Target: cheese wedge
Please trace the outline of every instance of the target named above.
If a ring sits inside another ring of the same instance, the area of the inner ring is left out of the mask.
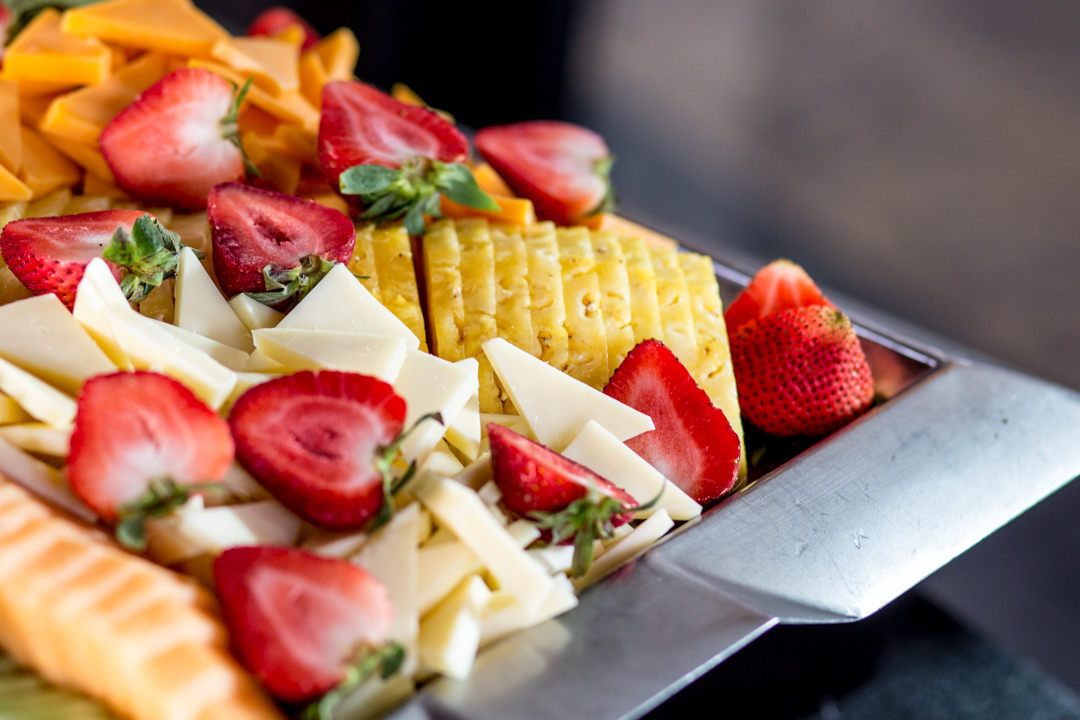
[[[451,444],[469,461],[475,460],[479,452],[479,447],[482,439],[481,418],[479,399],[479,392],[470,397],[466,404],[446,429],[445,438]]]
[[[657,280],[657,293],[663,330],[663,340],[665,344],[688,369],[696,366],[698,355],[697,335],[695,331],[691,297],[686,277],[681,268],[678,251],[674,248],[653,246],[649,248],[649,253],[652,258]]]
[[[409,234],[399,223],[385,226],[371,227],[371,245],[379,286],[379,297],[383,305],[390,309],[416,336],[420,343],[420,349],[427,352],[426,331],[413,260],[411,241]]]
[[[125,309],[130,307],[104,259],[96,258],[89,262],[77,290],[73,312],[73,316],[86,330],[113,363],[122,370],[132,370],[134,367],[123,351],[103,313],[105,308],[112,305]]]
[[[591,233],[591,239],[596,265],[596,273],[600,289],[601,305],[607,343],[609,376],[614,373],[626,355],[635,345],[633,329],[631,323],[630,290],[629,277],[624,256],[617,234],[601,231]]]
[[[64,13],[61,24],[62,31],[67,34],[84,37],[93,37],[123,46],[185,57],[195,56],[208,57],[216,42],[228,38],[228,33],[208,16],[186,0],[107,0],[109,1],[71,9]]]
[[[500,412],[503,408],[500,391],[496,384],[493,370],[482,350],[483,343],[497,336],[494,252],[487,221],[480,219],[458,220],[456,224],[460,250],[461,291],[464,315],[463,338],[464,356],[476,358],[479,363],[479,400],[481,412]]]
[[[329,81],[320,56],[312,49],[302,53],[298,64],[298,76],[301,93],[314,107],[321,107],[321,98],[323,86]]]
[[[381,295],[378,272],[376,267],[372,236],[374,231],[374,225],[365,223],[356,227],[355,240],[353,253],[347,265],[350,270],[371,294],[375,298],[381,300]]]
[[[0,81],[0,166],[14,176],[22,165],[22,153],[19,110],[18,85],[14,82]]]
[[[32,417],[53,427],[63,428],[69,426],[74,420],[76,412],[75,401],[69,396],[57,390],[30,373],[5,360],[0,359],[0,390],[15,401]]]
[[[0,438],[27,452],[59,458],[66,458],[70,449],[71,428],[54,428],[43,423],[29,422],[0,426]]]
[[[212,359],[230,370],[237,372],[242,371],[246,365],[250,355],[236,348],[167,323],[159,323],[159,328],[165,331],[187,345],[206,354]]]
[[[441,220],[432,224],[423,239],[423,261],[428,307],[428,318],[431,324],[432,352],[449,361],[454,362],[465,358],[464,338],[465,314],[462,294],[461,259],[461,249],[455,224],[450,220]]]
[[[502,591],[492,594],[485,608],[481,623],[480,647],[483,647],[505,636],[539,624],[577,607],[578,601],[573,584],[566,576],[561,574],[555,576],[553,590],[538,610],[530,613],[508,593]]]
[[[52,7],[48,7],[38,13],[6,49],[1,74],[3,79],[18,82],[45,82],[69,87],[100,84],[109,76],[111,63],[111,52],[100,40],[92,37],[77,37],[62,31],[60,13]]]
[[[638,237],[625,237],[620,237],[620,243],[626,263],[630,290],[631,327],[633,331],[635,345],[647,339],[658,339],[662,341],[664,337],[657,291],[656,273],[646,243]]]
[[[600,557],[596,558],[586,573],[573,581],[574,586],[579,590],[591,585],[608,573],[649,547],[673,528],[674,522],[665,510],[660,510],[651,516],[634,529],[631,533],[606,550]]]
[[[319,56],[328,80],[353,80],[353,75],[359,55],[360,50],[358,42],[350,28],[343,27],[336,30],[319,41],[311,50]]]
[[[427,671],[434,672],[459,680],[465,680],[471,671],[480,643],[481,631],[481,616],[491,596],[491,592],[480,577],[474,575],[464,581],[447,597],[425,616],[420,626],[419,641],[420,662]]]
[[[80,181],[82,174],[80,168],[55,149],[44,139],[32,130],[22,127],[23,165],[18,177],[32,192],[35,200],[57,189],[67,189]],[[67,201],[65,201],[54,214],[58,214]]]
[[[415,349],[408,349],[406,358],[394,383],[394,390],[406,400],[407,410],[405,428],[410,428],[420,417],[433,412],[441,413],[444,423],[450,422],[464,407],[478,387],[477,373],[478,363],[472,358],[453,363]],[[429,419],[409,435],[402,445],[402,453],[407,462],[423,463],[446,431],[445,425]]]
[[[180,253],[176,278],[174,319],[173,324],[181,328],[249,353],[254,350],[251,333],[236,315],[192,250],[186,247]]]
[[[371,375],[391,384],[396,379],[406,358],[405,338],[351,333],[271,328],[254,331],[255,347],[267,357],[292,370],[317,370],[327,369]]]
[[[217,41],[211,50],[211,55],[236,70],[253,79],[255,85],[273,95],[279,95],[283,92],[296,91],[300,89],[298,66],[300,50],[298,46],[285,40],[267,37],[234,37]]]
[[[255,300],[246,294],[241,293],[227,302],[237,317],[248,330],[255,330],[276,327],[284,317],[284,314]]]

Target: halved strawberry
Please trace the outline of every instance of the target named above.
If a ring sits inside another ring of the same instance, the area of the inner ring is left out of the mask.
[[[604,393],[650,416],[656,429],[627,440],[626,444],[651,464],[662,474],[698,502],[704,504],[719,500],[735,486],[740,459],[740,442],[723,412],[712,404],[706,392],[698,386],[689,372],[669,349],[657,340],[645,340],[629,352],[604,389]]]
[[[280,37],[294,27],[298,28],[303,34],[302,50],[307,50],[316,44],[320,38],[319,33],[305,20],[291,9],[281,6],[275,6],[262,11],[250,24],[245,34],[249,36],[263,36],[275,38]]]
[[[183,503],[198,485],[219,480],[233,463],[234,445],[227,423],[183,385],[165,376],[147,371],[97,376],[87,381],[80,392],[67,469],[71,489],[105,520],[117,522],[117,536],[124,544],[140,549],[144,543],[142,528],[146,517],[160,515]]]
[[[439,193],[460,204],[496,211],[498,207],[476,184],[471,172],[460,163],[468,154],[468,141],[454,125],[430,110],[401,102],[369,85],[356,81],[329,82],[323,89],[318,145],[320,166],[331,185],[348,198],[353,196],[365,209],[361,218],[382,221],[404,217],[405,226],[413,234],[422,234],[424,213],[439,217]]]
[[[234,183],[227,183],[213,187],[208,196],[208,216],[212,230],[214,270],[223,291],[230,297],[243,292],[253,293],[261,302],[271,305],[302,298],[335,263],[349,261],[355,242],[355,232],[352,222],[339,211],[290,195]]]
[[[585,573],[591,561],[594,540],[601,537],[611,537],[613,528],[629,521],[638,503],[627,492],[585,467],[497,423],[490,423],[487,427],[490,444],[493,477],[501,492],[505,507],[518,515],[539,520],[542,528],[552,530],[552,542],[558,543],[573,538],[575,549],[573,573],[576,577]]]
[[[560,121],[530,121],[486,128],[477,132],[474,141],[477,150],[483,157],[518,195],[533,201],[538,219],[549,220],[561,225],[576,224],[591,214],[613,208],[614,198],[609,179],[610,168],[613,160],[602,137],[584,127]]]
[[[250,389],[234,404],[229,420],[237,446],[237,458],[283,505],[313,524],[329,530],[355,530],[377,515],[389,499],[388,449],[396,454],[395,440],[400,436],[406,413],[406,403],[389,384],[368,376],[331,371],[312,372],[306,371],[274,379]]]
[[[100,148],[120,187],[133,196],[149,202],[193,210],[205,208],[207,192],[218,183],[243,180],[245,173],[245,162],[238,135],[237,116],[243,93],[229,81],[205,69],[182,67],[165,76],[114,118],[100,135]]]
[[[55,293],[69,308],[73,307],[78,285],[90,260],[104,256],[131,302],[140,302],[153,286],[174,275],[181,246],[178,235],[167,230],[152,216],[142,211],[111,210],[56,217],[31,218],[8,222],[0,236],[0,251],[13,274],[35,295]]]
[[[757,273],[752,280],[725,312],[725,322],[729,333],[750,320],[764,316],[770,313],[800,307],[818,306],[835,307],[823,294],[806,272],[798,265],[786,259],[780,259],[768,264]]]
[[[385,677],[395,670],[403,656],[400,646],[384,645],[394,614],[387,587],[363,569],[347,561],[315,555],[294,548],[259,546],[227,548],[214,562],[213,571],[223,618],[227,626],[232,646],[243,664],[278,698],[289,703],[309,702],[330,691],[346,678],[346,668],[354,664],[358,670],[380,670]]]
[[[808,435],[817,436],[831,433],[868,409],[873,399],[874,385],[869,366],[850,321],[839,309],[824,305],[813,305],[774,312],[746,322],[730,333],[732,360],[743,418],[767,433],[784,436]]]

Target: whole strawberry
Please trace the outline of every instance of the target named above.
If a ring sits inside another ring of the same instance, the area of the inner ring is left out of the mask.
[[[869,367],[850,321],[839,309],[824,305],[813,305],[774,312],[752,319],[728,332],[742,416],[765,432],[782,436],[819,436],[834,432],[870,407],[875,391]]]

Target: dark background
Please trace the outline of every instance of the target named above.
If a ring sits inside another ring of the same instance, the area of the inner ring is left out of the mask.
[[[290,3],[323,32],[348,24],[361,41],[358,77],[384,87],[400,80],[471,127],[549,116],[576,121],[601,131],[618,160],[612,174],[626,213],[666,227],[706,248],[742,250],[763,259],[785,255],[804,265],[819,282],[1040,376],[1080,389],[1080,245],[1080,4],[1069,0],[778,0],[771,2],[692,0],[601,0],[504,3],[366,0],[348,3]],[[870,620],[845,628],[779,628],[663,707],[655,717],[699,716],[702,706],[731,717],[1080,717],[1075,698],[1043,673],[1080,692],[1080,487],[1068,487],[942,570],[906,598]],[[266,2],[201,3],[233,32],[240,32]]]

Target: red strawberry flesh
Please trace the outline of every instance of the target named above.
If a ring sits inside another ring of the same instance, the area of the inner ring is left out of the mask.
[[[339,81],[326,84],[323,89],[322,108],[318,140],[318,155],[323,172],[334,188],[338,188],[340,174],[351,167],[364,164],[376,164],[395,169],[418,157],[452,163],[464,160],[468,152],[468,143],[464,135],[450,123],[428,109],[405,104],[369,85],[356,81]]]
[[[31,218],[8,222],[0,236],[0,251],[13,274],[35,295],[55,293],[69,308],[73,307],[78,285],[90,260],[101,257],[118,227],[131,231],[137,218],[147,213],[131,210],[110,210],[58,217]],[[120,267],[109,264],[119,282],[121,276]]]
[[[573,224],[601,206],[609,190],[608,179],[597,171],[597,164],[611,156],[602,137],[583,127],[559,121],[530,121],[508,125],[489,127],[476,132],[475,143],[476,149],[517,194],[533,201],[538,218],[566,225]]]
[[[347,262],[351,257],[355,241],[355,230],[350,220],[337,210],[290,195],[234,183],[226,183],[212,188],[208,198],[208,217],[212,228],[214,270],[223,291],[230,297],[243,292],[258,292],[266,290],[263,270],[271,263],[283,268],[296,267],[305,256],[316,255],[334,262]]]
[[[145,201],[193,210],[205,208],[207,192],[218,183],[243,180],[245,169],[241,151],[228,137],[230,130],[221,123],[232,111],[236,89],[229,81],[207,70],[199,68],[179,68],[142,93],[134,102],[116,116],[102,132],[99,141],[101,150],[120,187],[130,194]]]
[[[772,313],[799,307],[820,306],[835,307],[822,293],[802,267],[788,260],[779,259],[761,269],[725,312],[725,322],[729,333],[749,321]]]
[[[384,643],[394,615],[387,588],[369,573],[346,561],[314,555],[294,548],[261,546],[228,548],[214,562],[214,578],[224,617],[236,655],[273,695],[288,703],[304,703],[323,695],[343,679],[344,669],[362,646],[376,646]]]
[[[488,427],[493,473],[507,509],[526,517],[536,512],[549,513],[560,511],[574,501],[585,497],[591,489],[620,501],[629,508],[638,504],[627,492],[585,467],[499,424],[491,423]],[[628,513],[613,517],[613,525],[620,525],[630,520]]]
[[[301,50],[308,50],[317,43],[320,37],[318,32],[303,18],[287,7],[275,6],[265,10],[256,17],[246,31],[246,35],[254,37],[261,36],[277,38],[293,27],[299,27],[304,33],[304,39]]]
[[[668,348],[656,340],[646,340],[636,346],[625,358],[605,388],[606,394],[650,416],[656,429],[627,440],[626,444],[696,501],[703,504],[715,501],[727,494],[735,485],[740,461],[740,442],[723,412],[713,405],[705,391],[698,386],[688,371]]]
[[[869,367],[851,323],[841,311],[827,306],[812,306],[781,311],[745,323],[729,336],[742,417],[765,432],[780,436],[825,435],[845,425],[868,408],[873,400],[874,386]]]
[[[237,401],[228,418],[237,444],[237,458],[282,504],[311,523],[329,530],[356,530],[377,513],[384,499],[383,481],[373,462],[377,451],[389,444],[400,434],[406,413],[405,401],[388,384],[368,376],[330,371],[315,373],[306,371],[272,380],[252,388]]]
[[[227,423],[177,381],[157,373],[135,372],[98,376],[87,381],[81,390],[68,461],[68,478],[73,491],[106,520],[116,520],[118,507],[142,497],[151,481],[166,479],[184,485],[219,480],[232,464],[234,447]]]

